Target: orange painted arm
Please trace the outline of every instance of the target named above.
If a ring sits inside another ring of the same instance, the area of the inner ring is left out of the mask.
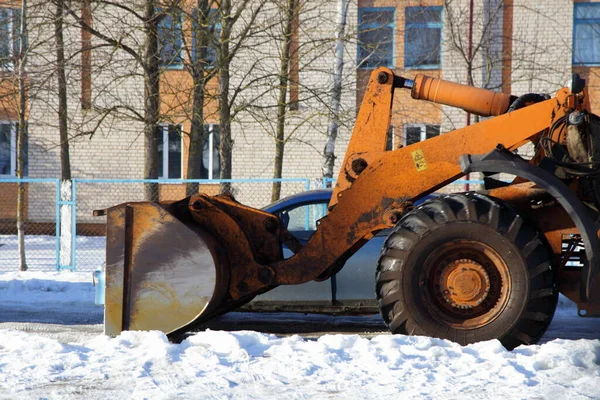
[[[561,89],[554,98],[459,129],[415,144],[391,151],[383,151],[382,145],[385,141],[389,125],[389,115],[393,97],[394,80],[377,78],[383,73],[394,79],[394,72],[386,68],[379,68],[372,73],[355,126],[330,204],[332,211],[320,223],[315,233],[308,242],[295,256],[272,265],[279,284],[295,284],[305,282],[334,269],[378,231],[394,226],[396,220],[413,201],[444,186],[463,175],[459,165],[459,158],[465,154],[484,154],[490,152],[500,143],[510,150],[514,150],[529,141],[536,140],[538,133],[545,131],[569,110],[572,94],[566,89]],[[504,107],[507,97],[496,97],[494,92],[441,81],[436,101],[463,105],[475,109],[488,109],[495,112]],[[467,93],[480,93],[484,96],[474,97],[485,100],[485,107],[479,107],[470,100],[451,96],[451,91],[459,87]],[[431,97],[434,80],[423,83],[423,77],[417,84],[417,92],[423,92],[424,97]]]

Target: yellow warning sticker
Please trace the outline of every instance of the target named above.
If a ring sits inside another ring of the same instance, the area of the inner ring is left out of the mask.
[[[428,169],[428,166],[423,153],[422,149],[417,149],[411,153],[416,169],[420,172]]]

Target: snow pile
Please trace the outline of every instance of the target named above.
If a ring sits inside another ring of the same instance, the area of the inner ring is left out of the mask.
[[[126,332],[113,339],[101,336],[82,344],[67,344],[17,331],[0,331],[0,392],[4,398],[29,398],[42,395],[52,398],[186,398],[190,399],[231,398],[261,399],[266,398],[336,398],[347,399],[368,398],[379,399],[399,395],[403,398],[475,398],[498,399],[534,398],[557,399],[599,398],[600,394],[600,340],[556,341],[540,346],[527,346],[508,352],[496,340],[463,347],[447,341],[422,337],[380,336],[370,340],[354,335],[329,335],[312,342],[296,336],[284,338],[249,331],[227,332],[208,331],[195,334],[180,344],[170,344],[162,333],[154,332]]]
[[[497,340],[463,347],[448,341],[423,337],[382,335],[369,339],[354,335],[327,335],[313,341],[296,336],[282,337],[249,331],[230,332],[209,330],[193,334],[180,344],[169,343],[165,335],[158,332],[125,332],[114,339],[98,334],[98,330],[79,335],[77,329],[71,331],[69,343],[14,329],[0,329],[0,399],[58,398],[63,399],[143,399],[265,399],[297,398],[376,399],[395,397],[414,399],[462,398],[507,399],[600,399],[600,340],[572,340],[556,339],[539,346],[522,346],[511,352],[506,351]],[[93,305],[94,293],[90,273],[49,272],[0,272],[0,317],[14,310],[52,312],[61,309],[71,313],[100,314],[102,308]],[[578,318],[573,303],[561,297],[555,320],[565,332],[580,323],[597,332],[595,320]],[[231,319],[258,318],[250,314],[231,313],[223,317]],[[269,318],[277,323],[289,323],[281,316],[266,314],[259,318]]]

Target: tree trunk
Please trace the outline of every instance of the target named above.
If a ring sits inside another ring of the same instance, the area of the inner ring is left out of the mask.
[[[331,97],[331,108],[327,133],[327,137],[323,157],[323,176],[325,186],[330,187],[336,158],[335,153],[335,145],[339,127],[339,117],[342,88],[343,58],[344,44],[343,42],[347,17],[348,5],[348,0],[338,0],[338,16],[336,33],[337,35],[335,53],[334,80]]]
[[[219,48],[217,52],[217,64],[220,68],[219,75],[219,101],[220,135],[220,145],[219,149],[220,159],[220,179],[232,179],[232,156],[233,142],[231,132],[231,110],[229,100],[230,70],[230,57],[231,17],[231,11],[232,9],[230,0],[222,0],[220,8],[221,30]],[[231,193],[231,183],[221,183],[220,188],[220,193]]]
[[[144,72],[144,151],[145,155],[144,176],[145,179],[158,179],[158,164],[161,160],[158,159],[158,137],[156,132],[159,119],[160,107],[160,96],[159,92],[160,78],[158,47],[158,33],[157,35],[158,19],[156,13],[156,0],[146,0],[145,5],[144,26],[145,36],[143,64]],[[154,183],[145,185],[145,195],[147,200],[152,201],[159,201],[158,184]]]
[[[292,34],[292,25],[294,20],[295,0],[287,0],[287,6],[284,30],[284,34],[280,64],[279,87],[279,92],[277,108],[277,123],[276,128],[275,151],[273,178],[278,179],[282,178],[283,161],[285,144],[285,123],[287,107],[286,96],[288,91],[289,73],[289,65]],[[271,202],[279,199],[281,195],[281,181],[273,182]]]
[[[206,57],[208,40],[207,24],[209,11],[208,0],[198,0],[195,18],[197,23],[195,29],[196,46],[195,59],[192,61],[193,99],[191,125],[189,136],[189,142],[187,172],[187,179],[200,179],[201,175],[203,151],[203,146],[205,138],[204,125],[205,74]],[[189,196],[198,193],[199,189],[198,183],[188,183],[186,186],[186,195]]]
[[[54,21],[56,53],[57,61],[56,70],[58,82],[58,114],[59,126],[60,148],[61,176],[61,180],[71,180],[71,171],[69,149],[68,124],[67,91],[67,85],[65,67],[64,40],[63,36],[64,0],[56,0],[56,12]]]
[[[27,105],[26,100],[27,93],[26,88],[26,68],[27,44],[26,40],[27,36],[27,0],[22,0],[21,11],[20,41],[18,74],[19,90],[19,123],[17,135],[17,166],[16,175],[18,179],[24,178],[24,152],[25,136],[27,131],[26,122],[26,109]],[[26,201],[25,200],[25,185],[22,181],[18,183],[17,206],[17,231],[18,239],[19,271],[25,271],[28,269],[26,259],[24,238],[25,234],[24,226]]]
[[[66,67],[63,35],[65,8],[64,0],[56,0],[56,6],[54,22],[54,32],[56,51],[56,68],[58,92],[58,114],[60,146],[61,179],[60,196],[63,201],[72,201],[72,191],[71,172],[69,148],[68,125],[67,85],[66,74]],[[74,266],[74,261],[72,256],[73,242],[72,221],[74,217],[73,212],[74,207],[70,205],[60,205],[60,243],[59,266]]]

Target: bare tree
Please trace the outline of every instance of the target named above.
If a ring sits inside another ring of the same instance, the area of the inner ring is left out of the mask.
[[[288,92],[288,83],[290,80],[290,63],[292,43],[292,29],[297,11],[297,5],[296,0],[287,0],[284,9],[283,29],[282,38],[283,36],[280,62],[278,98],[277,107],[277,123],[275,141],[275,152],[273,177],[276,179],[282,177],[283,163],[285,144],[285,128],[287,103],[286,99]],[[271,201],[279,200],[281,193],[281,182],[276,180],[273,185]]]
[[[144,96],[143,109],[141,113],[129,106],[116,104],[104,111],[105,113],[118,112],[123,112],[143,120],[144,154],[144,179],[158,179],[159,166],[157,129],[160,118],[160,57],[158,41],[158,26],[170,8],[178,5],[179,1],[175,0],[158,4],[158,0],[146,0],[141,7],[138,3],[126,4],[115,1],[90,0],[92,5],[96,4],[102,7],[115,9],[122,13],[139,24],[139,29],[134,29],[128,32],[129,37],[114,36],[110,28],[115,26],[108,21],[100,28],[91,26],[72,6],[66,10],[80,27],[116,50],[124,52],[135,61],[142,71],[144,88]],[[148,200],[158,199],[158,184],[145,184],[145,195]],[[135,47],[140,32],[142,37],[141,46]]]
[[[66,67],[64,40],[63,31],[64,27],[65,7],[64,0],[56,0],[55,5],[54,32],[56,56],[56,69],[58,97],[58,118],[60,145],[61,181],[71,181],[71,171],[69,149],[68,118],[67,90]]]
[[[21,9],[21,17],[19,35],[18,72],[19,92],[19,108],[18,106],[19,122],[17,136],[17,169],[16,174],[17,178],[22,179],[24,175],[25,142],[27,129],[26,122],[27,98],[26,66],[27,64],[27,36],[28,31],[27,18],[28,9],[27,6],[27,0],[22,0]],[[19,270],[24,271],[28,269],[26,260],[24,239],[25,233],[24,225],[26,201],[25,200],[25,184],[20,181],[18,185],[17,208],[17,228],[18,242],[19,264]]]
[[[338,16],[336,32],[335,57],[333,72],[334,79],[331,94],[331,107],[325,147],[323,151],[323,177],[327,186],[331,185],[335,161],[335,147],[340,121],[340,102],[342,94],[342,78],[344,63],[344,43],[346,32],[346,24],[349,0],[338,0]]]

